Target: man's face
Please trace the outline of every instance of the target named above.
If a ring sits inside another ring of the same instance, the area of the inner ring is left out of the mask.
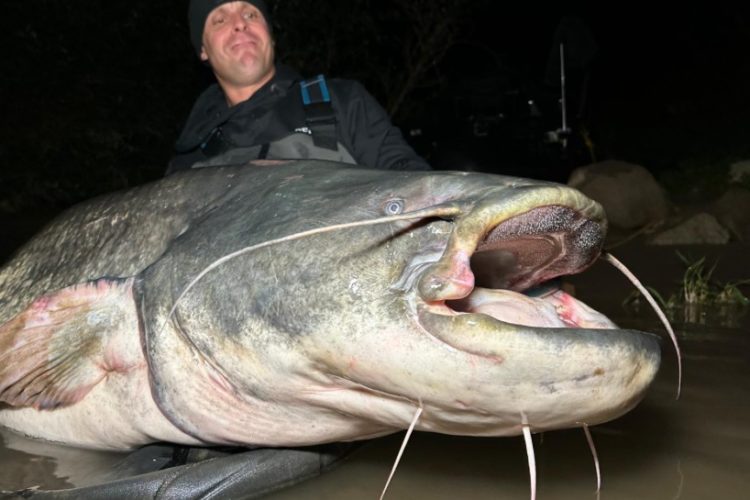
[[[222,86],[241,87],[260,86],[270,79],[274,71],[274,54],[273,41],[266,21],[261,12],[254,6],[244,1],[236,1],[222,4],[212,11],[206,19],[202,41],[201,60],[208,62]]]

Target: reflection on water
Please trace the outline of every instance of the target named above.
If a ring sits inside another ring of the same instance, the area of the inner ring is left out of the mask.
[[[83,450],[27,439],[9,431],[0,428],[0,490],[16,490],[25,488],[62,489],[101,483],[113,477],[113,471],[125,455],[118,453]]]
[[[671,314],[670,319],[684,323],[702,325],[707,327],[715,325],[728,328],[740,328],[748,311],[747,305],[741,304],[723,304],[713,307],[707,307],[703,305],[691,303],[671,310]]]
[[[707,327],[717,326],[727,328],[740,328],[748,314],[750,308],[747,304],[739,303],[727,303],[707,305],[699,303],[684,303],[678,305],[665,308],[664,312],[670,321],[678,324],[699,325]],[[628,298],[624,307],[634,315],[646,314],[651,310],[651,306],[640,298],[640,293],[636,292],[633,299]]]

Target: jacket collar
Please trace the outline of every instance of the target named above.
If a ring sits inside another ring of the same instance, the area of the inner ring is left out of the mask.
[[[248,99],[232,107],[228,106],[224,93],[218,83],[212,84],[199,96],[177,141],[175,147],[178,153],[191,151],[201,144],[214,129],[232,118],[235,114],[253,109],[286,95],[295,84],[301,80],[301,76],[294,70],[285,65],[277,64],[274,76],[263,86]]]

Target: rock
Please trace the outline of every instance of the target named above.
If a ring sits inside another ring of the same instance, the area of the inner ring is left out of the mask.
[[[730,231],[733,237],[739,241],[750,242],[750,190],[739,186],[730,186],[728,190],[714,203],[711,209],[711,213],[715,215],[719,222]]]
[[[588,196],[602,204],[611,226],[624,229],[634,229],[665,219],[669,213],[670,205],[665,193],[648,170],[641,166],[620,161],[611,160],[576,168],[571,175],[567,184],[578,189]]]
[[[745,160],[737,162],[730,165],[729,172],[729,178],[730,182],[735,183],[748,183],[750,186],[750,160]]]
[[[729,242],[730,238],[730,234],[728,230],[721,225],[713,215],[706,213],[699,213],[670,229],[663,231],[651,239],[649,243],[655,245],[681,245],[704,244],[725,244]]]

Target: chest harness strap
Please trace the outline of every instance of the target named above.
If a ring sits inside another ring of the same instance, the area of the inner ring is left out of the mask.
[[[320,74],[315,78],[301,81],[300,87],[307,125],[311,132],[314,146],[337,151],[337,123],[329,92],[324,75]]]

